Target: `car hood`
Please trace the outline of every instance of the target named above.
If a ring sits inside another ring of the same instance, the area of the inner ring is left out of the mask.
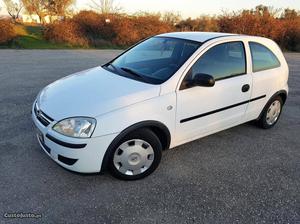
[[[160,91],[160,86],[148,84],[114,74],[100,67],[96,67],[91,69],[74,74],[58,80],[44,88],[40,93],[38,97],[38,104],[40,109],[49,116],[54,119],[57,120],[75,116],[83,116],[96,117],[102,114],[133,104],[158,96]]]

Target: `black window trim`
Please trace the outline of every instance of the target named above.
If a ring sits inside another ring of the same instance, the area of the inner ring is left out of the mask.
[[[281,67],[281,63],[277,56],[276,55],[270,48],[263,44],[255,41],[249,41],[248,43],[251,56],[252,69],[252,73],[257,73],[257,72],[269,70]],[[250,44],[251,44],[251,43],[260,45],[264,47],[272,53],[278,62],[280,64],[277,66],[264,69],[254,70],[253,56]]]
[[[215,79],[216,83],[217,81],[221,81],[227,79],[234,78],[239,76],[248,75],[248,69],[247,56],[246,51],[245,44],[243,40],[231,40],[233,41],[227,40],[228,41],[224,42],[214,45],[204,52],[189,69],[185,75],[185,76],[182,80],[180,85],[179,90],[183,90],[191,88],[194,88],[192,87],[186,87],[182,88],[183,83],[186,77],[189,73],[190,70],[197,61],[208,51],[214,47],[215,47],[222,44],[238,42],[242,43],[244,53],[245,65],[245,73],[235,74],[224,77],[219,78]]]

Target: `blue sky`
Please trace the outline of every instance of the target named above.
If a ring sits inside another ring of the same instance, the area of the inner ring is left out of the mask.
[[[214,14],[220,14],[224,10],[230,11],[235,10],[239,10],[245,8],[249,9],[261,4],[275,7],[276,8],[292,8],[300,10],[300,0],[261,0],[263,1],[255,0],[249,0],[245,1],[241,0],[209,0],[205,1],[195,0],[115,0],[115,2],[123,8],[125,12],[129,13],[133,13],[139,11],[159,12],[170,11],[179,12],[184,18],[191,17],[196,17],[200,15],[207,14],[213,15]],[[77,0],[77,9],[81,9],[86,8],[91,4],[91,0]],[[2,8],[1,12],[2,14],[6,11]],[[0,5],[3,5],[2,0],[0,0]]]

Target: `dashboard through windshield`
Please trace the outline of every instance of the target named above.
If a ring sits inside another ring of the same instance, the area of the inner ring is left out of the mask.
[[[109,63],[102,67],[112,72],[130,78],[153,84],[160,84],[164,82],[172,76],[194,52],[200,47],[201,43],[189,40],[167,37],[152,37],[140,43],[127,51]]]

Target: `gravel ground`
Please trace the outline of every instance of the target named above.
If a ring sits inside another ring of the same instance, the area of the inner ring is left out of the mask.
[[[50,159],[39,147],[32,128],[30,116],[30,109],[35,97],[40,89],[57,79],[78,71],[99,65],[117,55],[121,51],[99,50],[0,50],[0,194],[0,223],[162,223],[300,223],[300,54],[286,54],[290,69],[290,93],[279,122],[272,130],[261,130],[251,124],[244,124],[164,152],[161,164],[156,172],[145,179],[133,182],[120,181],[107,174],[80,175],[63,169]],[[17,212],[40,214],[43,217],[36,219],[12,219],[4,218],[7,214]]]

